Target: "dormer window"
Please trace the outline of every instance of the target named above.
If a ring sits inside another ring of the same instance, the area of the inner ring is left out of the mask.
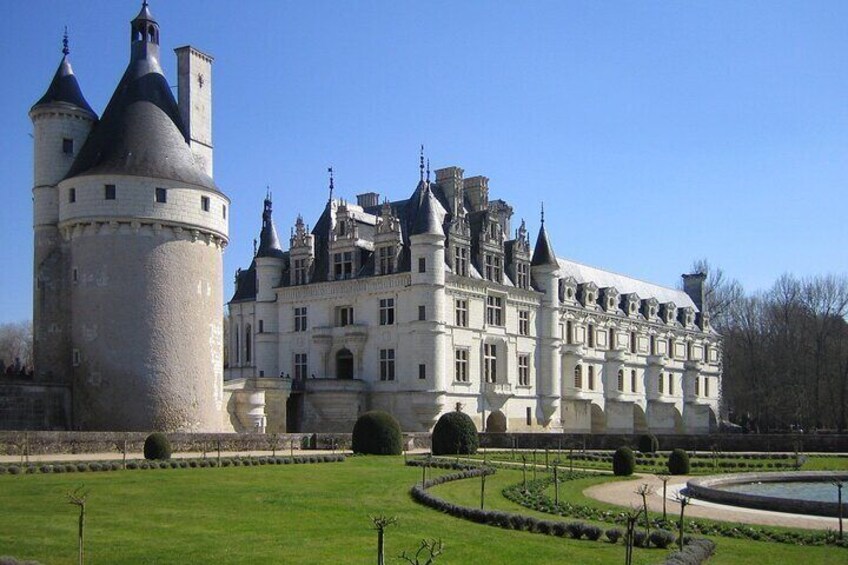
[[[484,257],[485,267],[485,278],[491,281],[500,283],[502,280],[502,265],[501,258],[496,255],[487,253]]]
[[[395,248],[392,246],[386,246],[378,248],[378,262],[379,274],[392,274],[395,270]]]
[[[461,246],[454,246],[454,274],[461,276],[468,276],[468,262],[469,252],[468,248]]]
[[[349,279],[353,278],[353,252],[349,251],[347,252],[334,253],[334,276],[335,280]]]
[[[521,262],[516,263],[516,286],[519,288],[525,289],[529,288],[529,269],[528,264]]]

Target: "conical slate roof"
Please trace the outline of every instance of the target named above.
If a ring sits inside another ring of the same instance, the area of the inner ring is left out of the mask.
[[[446,212],[433,194],[428,184],[424,187],[421,204],[416,215],[415,220],[410,231],[411,236],[424,234],[439,235],[445,235],[442,226]]]
[[[272,217],[272,206],[270,197],[266,197],[264,202],[263,221],[258,250],[256,256],[258,258],[266,257],[281,258],[285,255],[281,246]]]
[[[537,239],[531,261],[531,266],[540,266],[547,265],[558,269],[558,263],[551,243],[545,228],[543,219]]]
[[[131,60],[100,121],[96,124],[66,178],[97,174],[116,174],[166,179],[217,190],[212,180],[197,163],[187,141],[188,137],[175,99],[159,64],[158,27],[155,37],[136,38],[133,42]],[[133,24],[138,26],[141,20],[156,25],[145,4]]]
[[[58,68],[46,92],[34,105],[32,109],[42,105],[57,103],[64,103],[73,105],[90,113],[96,118],[96,114],[84,98],[77,80],[75,76],[67,54],[65,54],[62,59]]]

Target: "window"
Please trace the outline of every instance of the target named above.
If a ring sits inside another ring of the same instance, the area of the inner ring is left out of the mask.
[[[252,354],[252,327],[248,324],[245,328],[245,362],[249,364],[251,362]]]
[[[582,389],[583,385],[582,372],[582,366],[578,364],[575,368],[574,373],[574,387],[578,389]]]
[[[491,296],[487,296],[487,323],[490,325],[499,326],[503,326],[503,297]]]
[[[495,282],[502,282],[502,263],[500,257],[492,254],[484,254],[485,272],[485,278]]]
[[[637,354],[637,337],[636,332],[631,332],[630,335],[630,352],[635,354],[636,352]]]
[[[700,377],[696,376],[695,379],[695,396],[700,396]]]
[[[394,272],[395,268],[395,249],[391,246],[383,246],[378,249],[379,274],[390,274]]]
[[[307,259],[294,259],[294,285],[300,285],[307,283]]]
[[[595,330],[594,325],[590,324],[589,323],[587,333],[587,346],[594,349],[595,343]]]
[[[623,369],[619,369],[619,370],[617,374],[617,389],[620,393],[624,391],[624,374]]]
[[[62,143],[62,149],[63,153],[68,155],[72,155],[74,150],[74,143],[73,139],[67,138],[63,138]]]
[[[526,425],[530,426],[531,424],[532,426],[532,408],[530,407],[526,407]]]
[[[458,348],[455,351],[455,380],[458,382],[468,382],[468,356],[469,352],[468,349]]]
[[[350,279],[353,275],[353,253],[349,251],[348,252],[334,253],[334,274],[336,280]]]
[[[588,369],[588,389],[591,390],[595,390],[595,370],[594,366],[589,366]]]
[[[568,344],[572,344],[573,342],[573,322],[569,320],[569,321],[566,322],[566,336],[565,336],[567,345]]]
[[[495,344],[486,343],[484,346],[484,378],[486,383],[493,383],[497,382],[497,359],[496,361],[497,348]]]
[[[207,212],[211,211],[210,210],[210,198],[206,196],[201,196],[201,207],[202,211]]]
[[[658,378],[658,390],[659,394],[664,394],[664,387],[665,375],[661,373],[660,374]]]
[[[343,327],[354,323],[354,312],[353,307],[349,306],[344,306],[336,308],[336,327]]]
[[[465,299],[455,299],[455,325],[461,327],[468,327],[468,301]]]
[[[394,298],[379,299],[379,324],[383,326],[388,325],[393,325],[394,323],[395,311]]]
[[[703,360],[704,364],[709,362],[709,358],[710,346],[708,345],[704,345],[703,350]]]
[[[637,374],[636,370],[631,370],[630,376],[631,392],[637,392]]]
[[[234,335],[235,362],[240,365],[241,355],[239,337],[239,328],[237,324],[235,330]]]
[[[68,194],[68,202],[73,204],[76,200],[76,189],[74,188],[70,188]]]
[[[610,328],[609,331],[609,349],[611,350],[615,350],[616,348],[616,332],[614,328]]]
[[[307,307],[295,307],[294,310],[294,332],[302,332],[307,331]]]
[[[519,334],[525,336],[530,335],[530,312],[526,310],[520,310],[519,313]]]
[[[675,355],[674,348],[674,342],[673,338],[669,338],[667,346],[668,346],[668,357],[672,359],[673,359]]]
[[[104,196],[105,200],[116,200],[116,185],[111,184],[107,184],[104,188]]]
[[[710,397],[710,380],[707,376],[704,379],[704,396],[706,397]]]
[[[528,354],[522,354],[518,356],[518,384],[521,386],[530,386],[530,363]]]
[[[294,356],[294,378],[300,380],[305,380],[307,375],[308,366],[306,353],[296,353]]]
[[[421,256],[418,260],[418,272],[421,273],[425,273],[426,271],[426,258],[422,257]]]
[[[425,380],[426,378],[426,365],[424,364],[419,364],[418,367],[418,376],[419,380]]]
[[[227,207],[228,206],[224,205],[222,207],[222,215],[223,219],[227,219]]]
[[[75,367],[79,366],[81,362],[81,357],[80,350],[78,349],[73,349],[72,352],[72,365]]]
[[[422,321],[426,320],[426,306],[424,305],[419,305],[418,308],[418,321]]]
[[[687,342],[686,347],[686,356],[687,360],[692,360],[693,358],[693,347],[691,342]]]
[[[460,276],[468,276],[468,248],[457,246],[454,249],[454,273]]]
[[[263,333],[264,331],[264,320],[259,320],[258,325],[258,333]]]
[[[167,192],[165,188],[155,188],[155,202],[160,203],[167,203]]]
[[[78,275],[78,270],[77,268],[73,268],[72,271],[72,282],[74,283],[78,283],[79,278]]]
[[[395,381],[395,349],[380,349],[380,381]]]
[[[654,335],[650,335],[650,351],[651,355],[656,355],[656,339]]]
[[[674,377],[672,373],[669,373],[668,378],[669,376],[669,394],[674,396],[675,392],[675,388],[674,383],[675,385]]]
[[[529,273],[528,265],[522,262],[516,263],[516,283],[518,288],[526,289],[529,288],[529,278],[528,271]]]

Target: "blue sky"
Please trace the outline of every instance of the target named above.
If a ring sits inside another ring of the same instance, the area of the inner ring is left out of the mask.
[[[408,196],[418,179],[418,146],[423,143],[434,168],[453,165],[490,177],[490,195],[515,205],[514,225],[524,217],[535,239],[541,201],[545,202],[551,238],[560,256],[673,287],[695,258],[708,257],[751,290],[766,288],[784,271],[800,276],[848,271],[848,2],[713,2],[288,2],[152,1],[150,7],[160,23],[165,73],[176,84],[173,48],[189,43],[214,55],[215,180],[232,200],[229,248],[225,250],[225,301],[231,294],[234,269],[249,264],[266,185],[274,192],[276,226],[285,240],[298,212],[313,223],[327,198],[326,167],[335,167],[337,194],[354,200],[357,193],[374,191],[394,199]],[[31,202],[32,170],[29,107],[43,94],[60,59],[62,29],[70,27],[72,63],[90,105],[101,113],[129,60],[129,25],[141,1],[89,0],[78,2],[30,1],[4,4],[6,32],[0,35],[0,69],[6,85],[0,92],[3,205],[0,209],[0,323],[31,317],[32,253]]]

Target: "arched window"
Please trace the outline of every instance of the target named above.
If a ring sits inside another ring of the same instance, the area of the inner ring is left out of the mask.
[[[252,357],[252,328],[250,324],[245,326],[245,363],[250,364]]]
[[[624,389],[624,374],[623,369],[619,369],[617,376],[617,387],[618,391],[623,391]]]
[[[578,364],[575,368],[574,373],[574,387],[581,390],[583,385],[582,380],[582,366]]]

